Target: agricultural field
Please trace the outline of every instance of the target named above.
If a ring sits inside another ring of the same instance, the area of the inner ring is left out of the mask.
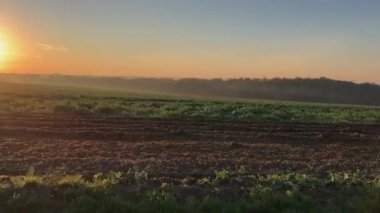
[[[380,106],[370,106],[348,105],[317,104],[257,100],[210,98],[187,96],[176,97],[109,90],[88,88],[38,85],[34,84],[23,84],[0,82],[0,112],[21,114],[25,113],[94,115],[114,115],[138,118],[151,118],[195,120],[233,121],[291,123],[330,123],[337,124],[341,123],[354,124],[380,124]]]
[[[73,87],[57,87],[27,84],[1,83],[0,91],[0,212],[209,212],[378,212],[380,208],[380,108],[366,106],[314,104],[252,100],[205,99],[198,97],[173,97]]]

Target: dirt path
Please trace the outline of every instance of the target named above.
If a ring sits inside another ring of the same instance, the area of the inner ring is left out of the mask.
[[[211,174],[216,170],[227,169],[235,173],[244,166],[246,171],[255,174],[282,172],[326,173],[330,171],[339,172],[352,172],[360,170],[369,174],[380,174],[380,125],[330,125],[308,124],[288,124],[190,121],[147,119],[134,119],[122,117],[39,115],[20,115],[0,114],[0,174],[23,174],[32,165],[38,173],[61,171],[69,173],[80,172],[86,174],[110,171],[127,171],[129,167],[137,166],[148,171],[150,175],[173,178],[191,176],[203,176]]]

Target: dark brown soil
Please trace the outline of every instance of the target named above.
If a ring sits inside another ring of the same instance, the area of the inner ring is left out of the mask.
[[[355,172],[359,170],[367,174],[380,174],[380,125],[346,125],[258,123],[192,121],[149,119],[136,119],[120,117],[54,115],[26,115],[0,114],[0,174],[7,175],[24,174],[32,165],[38,173],[57,171],[71,173],[93,174],[100,172],[117,171],[126,172],[130,167],[137,166],[153,176],[173,178],[194,177],[210,175],[216,170],[226,169],[236,174],[243,166],[250,174],[263,174],[283,172],[295,172],[317,174],[325,174],[329,172]]]

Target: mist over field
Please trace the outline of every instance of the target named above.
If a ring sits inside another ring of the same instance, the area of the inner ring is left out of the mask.
[[[269,79],[254,79],[244,78],[223,80],[221,79],[214,79],[210,80],[190,78],[177,80],[171,79],[139,78],[104,77],[56,75],[7,74],[0,74],[1,81],[28,83],[91,87],[116,90],[120,90],[172,95],[183,95],[213,97],[237,98],[292,101],[349,104],[371,105],[380,106],[380,85],[367,83],[363,83],[359,84],[346,81],[339,81],[326,78],[321,78],[315,79],[305,78],[283,79],[279,78]]]

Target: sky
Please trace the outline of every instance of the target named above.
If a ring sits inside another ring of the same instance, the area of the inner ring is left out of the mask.
[[[160,77],[234,78],[245,77],[255,78],[291,77],[326,77],[343,80],[380,83],[380,0],[374,0],[0,0],[0,72],[65,74],[121,76]]]

